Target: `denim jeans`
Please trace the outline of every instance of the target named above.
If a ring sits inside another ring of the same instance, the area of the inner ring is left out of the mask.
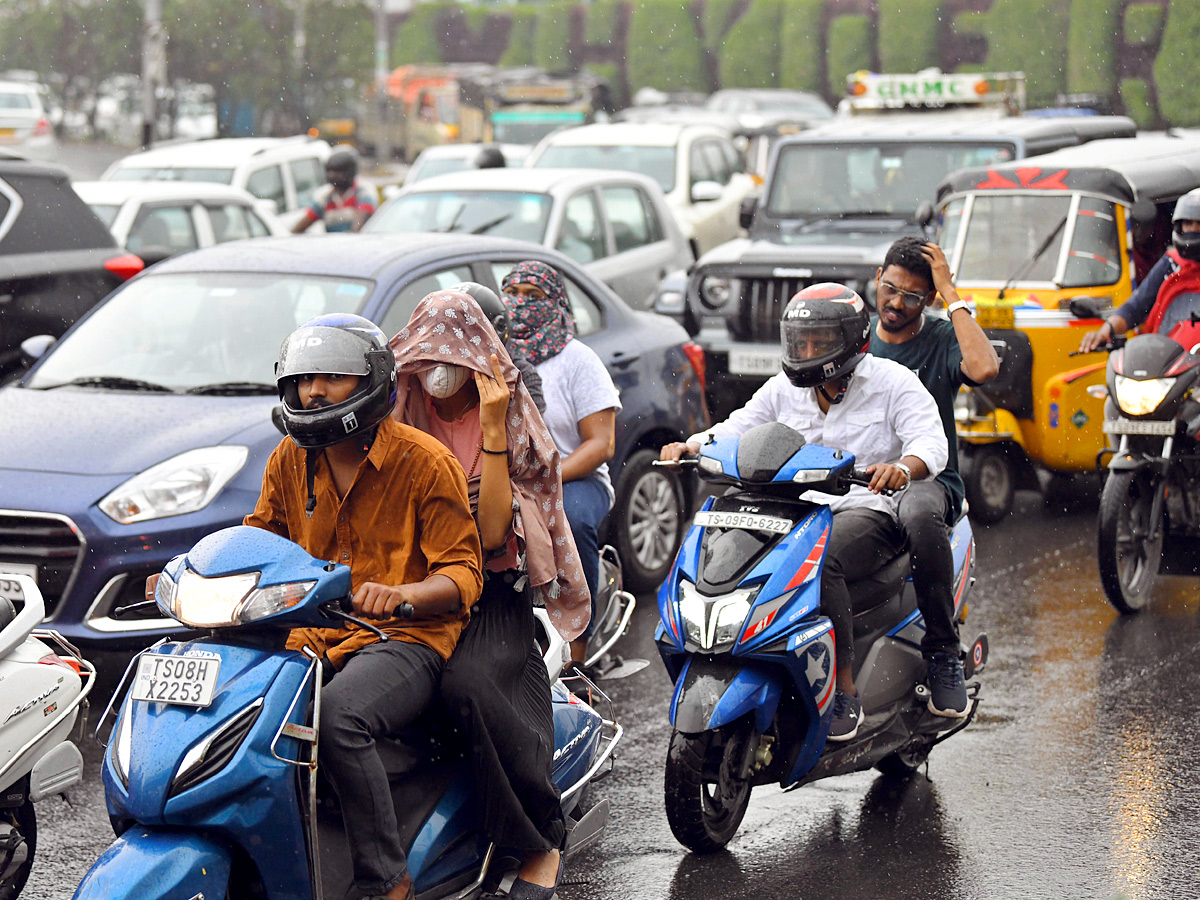
[[[596,613],[596,596],[599,577],[599,545],[598,528],[611,507],[611,501],[607,490],[599,478],[593,476],[563,483],[564,510],[574,538],[591,598],[591,618],[583,636],[590,637],[593,632]]]

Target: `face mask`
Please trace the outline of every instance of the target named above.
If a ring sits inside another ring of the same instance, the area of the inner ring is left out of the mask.
[[[457,393],[464,385],[468,377],[468,370],[462,367],[446,365],[438,365],[420,373],[419,377],[426,392],[437,399],[445,399]]]

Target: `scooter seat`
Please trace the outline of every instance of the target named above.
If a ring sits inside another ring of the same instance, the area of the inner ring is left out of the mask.
[[[911,555],[905,550],[895,556],[879,569],[868,575],[847,582],[847,587],[851,595],[853,611],[856,619],[870,613],[897,595],[910,575],[911,569]]]

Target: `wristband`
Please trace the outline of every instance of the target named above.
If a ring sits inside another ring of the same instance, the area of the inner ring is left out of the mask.
[[[906,485],[911,484],[912,478],[912,473],[910,468],[902,462],[898,462],[893,465],[904,473],[906,477]]]
[[[966,301],[960,299],[950,304],[947,308],[947,315],[952,316],[954,312],[960,309],[966,310],[969,316],[972,315],[972,311]]]
[[[493,455],[507,455],[507,448],[500,450],[490,450],[486,448],[482,448],[482,452],[486,454]]]

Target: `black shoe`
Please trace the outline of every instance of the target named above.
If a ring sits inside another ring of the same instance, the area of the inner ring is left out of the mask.
[[[862,716],[861,699],[856,695],[849,695],[838,689],[835,694],[832,725],[826,740],[838,742],[852,739],[857,733]]]
[[[935,652],[928,658],[927,677],[930,695],[927,705],[930,712],[939,716],[951,718],[962,718],[967,715],[969,704],[962,665],[958,655],[947,652]]]
[[[565,853],[560,850],[560,859],[555,879],[555,887],[547,887],[527,882],[518,877],[513,883],[505,897],[509,900],[553,900],[558,884],[562,881],[565,865]]]

